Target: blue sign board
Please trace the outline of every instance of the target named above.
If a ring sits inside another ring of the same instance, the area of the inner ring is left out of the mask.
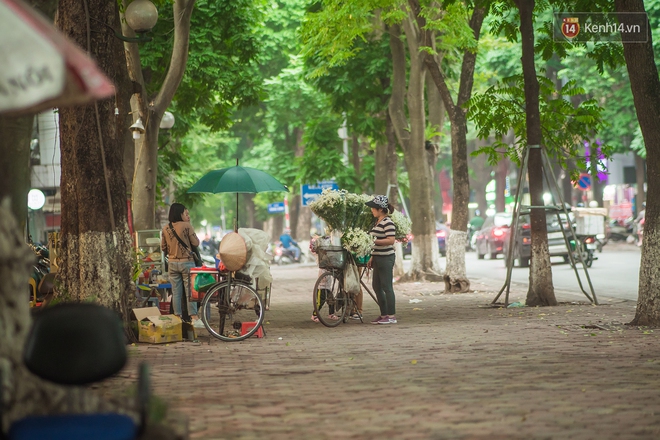
[[[274,203],[269,203],[267,209],[268,209],[268,213],[272,214],[279,213],[284,213],[285,209],[284,202],[278,202]]]
[[[333,179],[329,181],[318,182],[315,184],[305,184],[301,186],[302,206],[309,206],[309,202],[310,203],[318,198],[321,194],[324,189],[329,189],[338,190],[339,188],[337,184]]]

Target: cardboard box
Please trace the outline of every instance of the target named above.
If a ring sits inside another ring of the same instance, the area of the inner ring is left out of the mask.
[[[156,344],[182,341],[182,322],[180,318],[174,315],[161,315],[160,311],[158,307],[148,307],[144,308],[137,308],[132,310],[132,314],[137,322],[138,338],[139,342],[144,342]]]

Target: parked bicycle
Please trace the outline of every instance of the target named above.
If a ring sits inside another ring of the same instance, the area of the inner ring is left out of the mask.
[[[225,279],[210,286],[201,302],[199,311],[203,324],[211,335],[221,340],[229,342],[245,340],[257,332],[263,324],[265,309],[263,302],[260,296],[251,285],[252,279],[235,278],[230,271]]]
[[[349,294],[344,288],[344,269],[346,258],[352,258],[340,245],[317,249],[320,268],[325,270],[316,281],[313,293],[314,314],[322,324],[328,327],[335,327],[343,322],[347,322],[350,315],[354,311],[358,311],[355,294]],[[375,295],[364,282],[361,275],[360,280],[361,287],[377,302]],[[363,322],[361,313],[357,313],[359,320]]]

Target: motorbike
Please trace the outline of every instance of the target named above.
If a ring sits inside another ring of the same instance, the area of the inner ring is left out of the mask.
[[[28,281],[29,293],[29,301],[31,307],[40,307],[46,303],[52,298],[54,291],[54,286],[55,274],[50,272],[50,262],[48,249],[44,246],[39,244],[34,244],[30,239],[28,245],[35,254],[36,260],[34,264],[32,273]]]
[[[276,264],[281,265],[291,264],[300,262],[300,258],[302,258],[302,251],[301,253],[301,257],[297,260],[293,251],[288,249],[284,249],[281,244],[280,244],[275,247],[274,252],[274,258],[273,260]]]
[[[626,241],[632,236],[633,232],[634,225],[634,221],[633,217],[630,217],[625,220],[619,221],[615,220],[611,220],[609,226],[609,231],[608,240],[617,241]]]
[[[582,261],[589,269],[592,265],[593,261],[599,258],[595,256],[595,252],[598,248],[597,240],[596,236],[590,235],[585,236],[577,235],[577,243],[572,238],[570,241],[571,249],[573,256],[573,263],[578,264]],[[582,260],[580,258],[581,255]]]

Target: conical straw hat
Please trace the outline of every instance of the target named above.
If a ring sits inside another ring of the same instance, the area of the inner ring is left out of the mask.
[[[246,264],[247,258],[247,247],[244,238],[234,231],[224,236],[221,241],[218,254],[221,260],[229,271],[236,271],[241,269]]]

